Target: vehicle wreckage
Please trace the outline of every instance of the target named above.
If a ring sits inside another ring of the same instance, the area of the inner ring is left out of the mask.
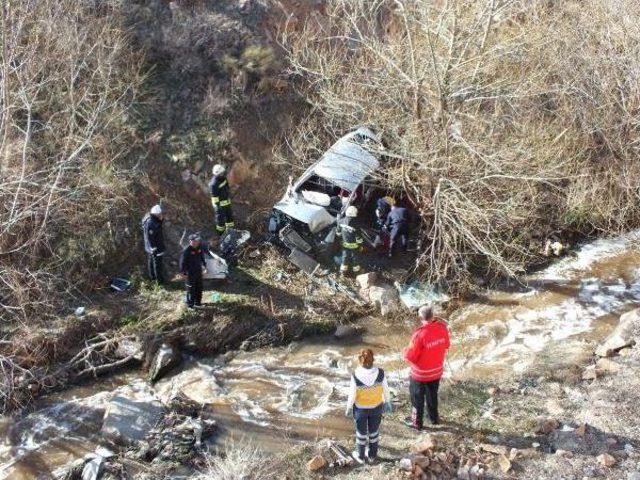
[[[329,149],[294,182],[290,180],[289,185],[282,199],[275,204],[268,220],[269,240],[288,250],[288,260],[306,272],[312,274],[318,270],[320,261],[329,261],[337,248],[336,235],[337,223],[351,204],[361,208],[372,202],[381,189],[374,175],[380,171],[384,147],[379,137],[370,128],[360,127],[337,140]]]

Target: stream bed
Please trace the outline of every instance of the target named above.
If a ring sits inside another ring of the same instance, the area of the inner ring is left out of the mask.
[[[330,436],[345,438],[352,434],[352,422],[343,416],[350,372],[355,365],[355,357],[361,348],[373,348],[377,364],[386,370],[392,391],[400,392],[408,386],[408,370],[402,359],[402,351],[408,343],[415,321],[410,314],[402,324],[361,320],[362,334],[342,339],[328,336],[307,339],[284,347],[268,348],[214,358],[188,359],[179,371],[150,387],[139,372],[128,372],[52,395],[40,402],[36,411],[20,419],[0,418],[0,479],[18,480],[50,477],[56,469],[92,451],[101,444],[100,429],[105,406],[118,392],[136,396],[168,398],[179,390],[197,401],[212,405],[222,431],[219,441],[230,438],[241,440],[249,438],[253,443],[271,451],[283,450],[287,444]],[[501,290],[492,290],[461,307],[449,319],[453,344],[446,365],[445,376],[461,379],[509,378],[535,374],[581,361],[591,353],[593,344],[605,337],[622,313],[640,304],[640,251],[637,247],[638,231],[617,238],[594,241],[546,269]]]

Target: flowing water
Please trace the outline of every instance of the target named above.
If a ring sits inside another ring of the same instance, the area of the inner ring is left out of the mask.
[[[407,388],[407,369],[401,357],[415,323],[410,317],[404,324],[384,324],[363,319],[365,329],[363,335],[340,340],[330,336],[309,339],[282,347],[239,353],[230,358],[189,359],[181,371],[150,388],[137,372],[128,373],[49,397],[39,410],[18,421],[0,418],[0,478],[15,479],[49,478],[53,470],[95,449],[100,443],[99,431],[105,406],[115,393],[125,393],[130,396],[167,398],[177,391],[185,392],[194,399],[212,405],[223,431],[222,438],[248,439],[269,449],[282,451],[288,443],[330,436],[345,437],[353,433],[351,422],[344,417],[344,403],[355,356],[362,347],[372,348],[376,354],[376,363],[387,371],[391,389],[397,392]],[[636,248],[638,232],[612,239],[600,240],[584,246],[575,254],[526,279],[523,283],[492,291],[459,309],[449,320],[452,334],[452,345],[444,376],[466,379],[507,378],[522,375],[534,375],[577,362],[591,352],[590,342],[600,340],[609,332],[621,313],[640,304],[640,249]]]

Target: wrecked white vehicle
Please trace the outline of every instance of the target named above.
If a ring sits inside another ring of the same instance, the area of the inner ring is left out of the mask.
[[[341,217],[348,206],[353,205],[360,207],[368,203],[379,188],[373,174],[380,170],[382,153],[384,148],[379,137],[370,128],[362,127],[340,138],[295,182],[291,182],[285,194],[280,201],[276,203],[268,221],[268,229],[271,240],[291,250],[289,259],[305,271],[314,271],[318,264],[310,256],[320,256],[334,247],[337,220]]]

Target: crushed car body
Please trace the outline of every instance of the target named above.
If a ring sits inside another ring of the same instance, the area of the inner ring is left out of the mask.
[[[271,239],[291,250],[290,260],[306,271],[314,271],[314,264],[305,256],[317,256],[334,245],[337,221],[349,205],[359,206],[369,201],[377,184],[373,179],[374,174],[380,170],[381,164],[380,158],[384,148],[378,136],[370,128],[360,127],[337,140],[328,150],[295,181],[290,184],[281,200],[275,204],[268,222],[268,229]]]

